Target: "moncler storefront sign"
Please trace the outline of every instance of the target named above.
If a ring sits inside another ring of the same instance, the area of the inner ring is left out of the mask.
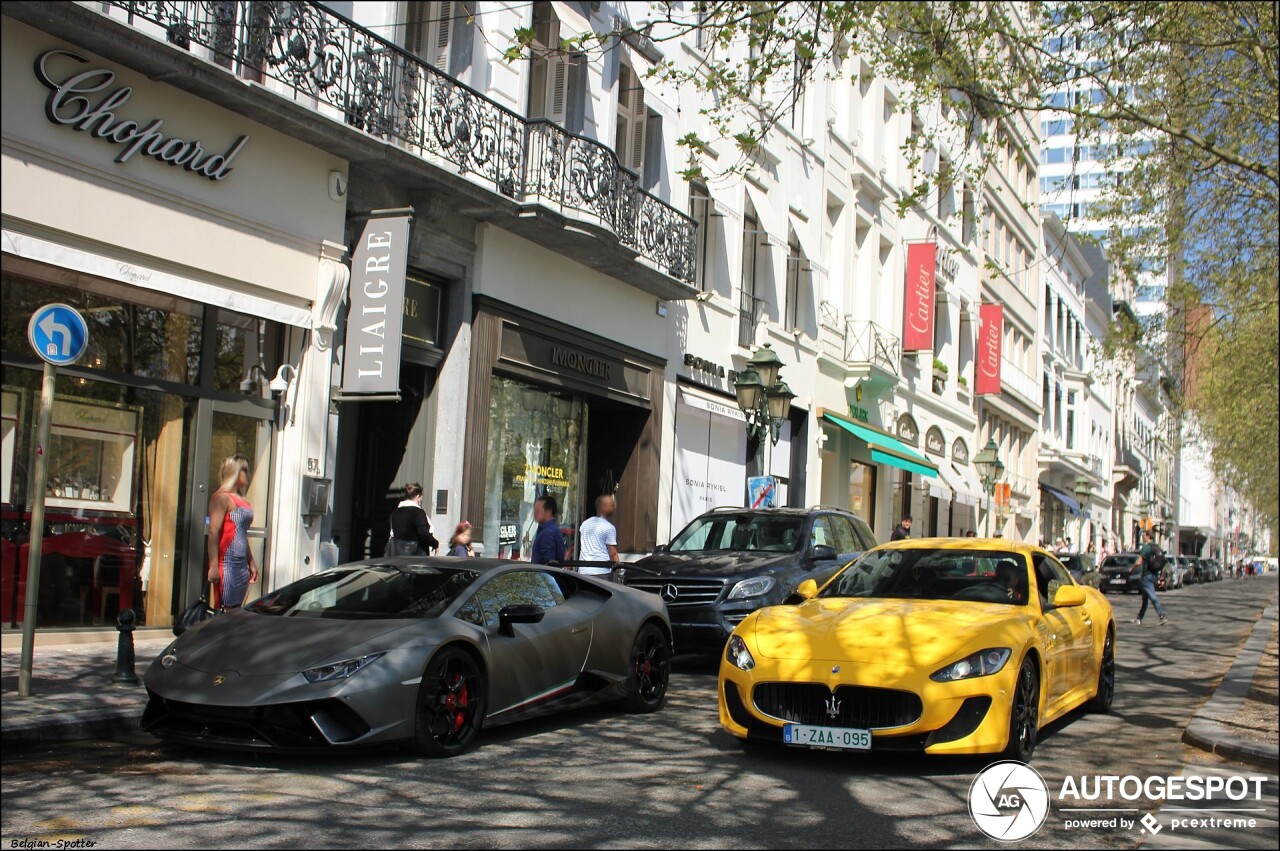
[[[223,153],[215,154],[205,150],[201,142],[166,136],[161,132],[165,120],[157,118],[145,124],[117,116],[114,110],[126,105],[134,91],[130,86],[117,87],[93,101],[115,83],[115,72],[102,68],[80,71],[67,76],[60,81],[51,76],[48,66],[51,59],[66,57],[85,64],[88,60],[69,50],[50,50],[37,57],[34,68],[37,78],[52,91],[46,100],[45,113],[50,122],[86,132],[91,136],[123,147],[114,160],[123,164],[139,153],[216,181],[224,180],[232,172],[231,163],[249,141],[248,135],[242,135]]]

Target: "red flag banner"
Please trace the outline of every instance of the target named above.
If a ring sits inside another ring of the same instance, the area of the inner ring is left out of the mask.
[[[934,345],[935,302],[936,298],[935,280],[937,261],[937,245],[929,242],[908,243],[904,306],[903,351],[931,350]]]
[[[1001,375],[1003,324],[1003,304],[981,304],[980,309],[981,326],[977,350],[975,392],[979,394],[1001,394]]]

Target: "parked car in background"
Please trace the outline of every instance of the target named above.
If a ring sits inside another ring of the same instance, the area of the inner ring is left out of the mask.
[[[817,507],[760,509],[718,508],[697,517],[666,546],[650,556],[626,566],[625,585],[661,596],[671,619],[676,645],[683,652],[720,653],[734,628],[749,614],[762,606],[782,604],[803,580],[812,579],[821,584],[877,542],[869,526],[860,518],[837,509]]]
[[[1223,576],[1223,569],[1216,559],[1210,558],[1199,558],[1197,568],[1197,576],[1201,582],[1214,582],[1222,580]]]
[[[1080,585],[1089,587],[1100,588],[1100,573],[1092,555],[1087,553],[1062,553],[1056,555],[1059,560],[1068,570]]]
[[[1119,591],[1126,593],[1140,592],[1144,570],[1140,556],[1136,553],[1122,553],[1106,557],[1100,567],[1100,589],[1105,593]]]
[[[1179,588],[1198,582],[1197,573],[1198,558],[1185,555],[1179,555],[1174,559],[1176,574],[1173,588]]]

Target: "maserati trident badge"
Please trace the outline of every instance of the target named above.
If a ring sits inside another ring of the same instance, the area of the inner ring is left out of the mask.
[[[834,693],[829,700],[825,702],[826,712],[829,717],[833,719],[838,717],[840,713],[841,702],[837,700]]]

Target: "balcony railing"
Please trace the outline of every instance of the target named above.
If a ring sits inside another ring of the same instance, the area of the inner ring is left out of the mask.
[[[1033,405],[1039,406],[1041,400],[1041,383],[1033,378],[1007,358],[1002,358],[1001,381],[1002,385],[1022,396]]]
[[[762,314],[763,300],[744,289],[740,290],[738,343],[740,347],[751,348],[755,342],[759,322]]]
[[[638,176],[621,166],[612,149],[544,120],[529,120],[468,87],[391,42],[315,2],[253,2],[249,0],[209,0],[185,2],[110,0],[92,7],[182,49],[200,54],[244,78],[272,81],[271,90],[437,164],[443,164],[517,202],[547,206],[611,231],[619,242],[677,280],[690,283],[694,277],[696,221],[643,189]]]
[[[845,323],[845,335],[844,360],[848,363],[869,363],[879,367],[895,375],[899,375],[899,366],[902,354],[900,338],[885,329],[874,322],[866,320],[857,320],[847,316]]]

